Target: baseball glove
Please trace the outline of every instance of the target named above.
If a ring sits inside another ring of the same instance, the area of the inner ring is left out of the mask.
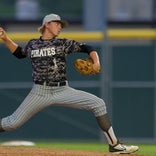
[[[91,58],[86,58],[88,59],[76,59],[74,63],[74,65],[76,69],[80,74],[85,75],[92,75],[98,73],[99,73],[99,71],[95,71],[93,68],[93,62]]]

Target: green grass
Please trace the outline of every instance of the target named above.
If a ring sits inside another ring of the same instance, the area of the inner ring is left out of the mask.
[[[78,150],[88,150],[99,151],[108,152],[108,146],[105,144],[93,142],[37,142],[36,145],[36,147],[48,148],[61,149]],[[146,156],[156,156],[156,145],[152,144],[137,144],[139,147],[140,148],[139,151],[136,152],[136,154],[140,154]]]

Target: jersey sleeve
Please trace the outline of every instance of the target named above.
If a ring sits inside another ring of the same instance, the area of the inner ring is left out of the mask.
[[[66,39],[64,45],[64,49],[66,54],[74,53],[79,52],[85,53],[89,54],[91,51],[95,51],[95,48],[82,42],[83,43],[79,42],[78,42],[74,40],[70,40]]]

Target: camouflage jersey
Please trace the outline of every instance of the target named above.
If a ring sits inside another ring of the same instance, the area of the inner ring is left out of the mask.
[[[24,49],[20,48],[19,46],[13,54],[17,57],[20,58],[28,57],[31,61],[33,71],[32,72],[33,81],[36,82],[46,82],[47,84],[51,82],[58,82],[67,80],[66,75],[66,55],[72,53],[79,52],[83,52],[81,51],[88,53],[88,51],[83,48],[84,43],[80,43],[73,40],[63,39],[58,39],[44,40],[40,38],[38,39],[34,39],[30,40]]]

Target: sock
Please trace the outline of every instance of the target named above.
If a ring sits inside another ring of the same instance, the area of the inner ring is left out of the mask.
[[[112,127],[110,127],[110,129],[106,132],[107,131],[103,131],[104,134],[107,140],[109,145],[113,146],[117,144],[118,142],[118,140],[115,135]]]
[[[105,135],[108,142],[111,146],[113,146],[117,144],[118,140],[115,135],[110,121],[108,115],[109,114],[107,114],[97,117],[96,118],[100,128],[101,128],[104,134]]]

